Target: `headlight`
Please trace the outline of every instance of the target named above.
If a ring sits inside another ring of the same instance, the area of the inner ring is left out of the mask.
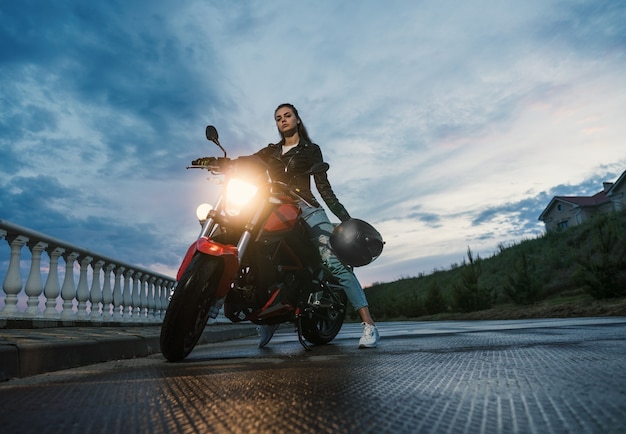
[[[226,213],[232,216],[236,216],[240,214],[242,208],[252,200],[258,189],[257,185],[235,178],[230,178],[226,187],[226,205],[225,209]]]
[[[200,222],[203,223],[207,218],[209,212],[211,211],[212,207],[210,204],[206,203],[202,203],[197,207],[196,212],[197,217]]]

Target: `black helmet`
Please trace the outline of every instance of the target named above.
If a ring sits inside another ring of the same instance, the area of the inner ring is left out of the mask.
[[[335,228],[330,238],[330,246],[335,255],[344,263],[353,267],[357,267],[367,265],[377,258],[381,253],[383,248],[384,242],[381,235],[373,226],[362,220],[352,218],[342,223]]]

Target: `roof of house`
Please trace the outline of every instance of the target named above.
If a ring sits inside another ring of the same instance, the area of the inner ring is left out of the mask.
[[[571,203],[575,205],[582,206],[598,206],[611,200],[606,196],[605,191],[601,191],[592,196],[555,196],[555,199]]]
[[[592,196],[555,196],[544,210],[539,217],[539,220],[543,220],[544,217],[549,211],[556,202],[564,202],[580,207],[593,207],[601,205],[610,201],[605,192],[606,191],[601,191]]]

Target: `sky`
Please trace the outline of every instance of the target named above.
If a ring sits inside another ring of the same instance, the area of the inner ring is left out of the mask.
[[[616,181],[626,168],[626,3],[621,0],[478,0],[461,2],[446,0],[275,1],[145,0],[107,2],[20,0],[0,4],[0,218],[111,257],[174,276],[184,253],[200,231],[194,208],[214,196],[216,187],[207,181],[205,172],[185,169],[194,157],[222,155],[204,136],[206,124],[216,125],[229,156],[247,155],[279,139],[272,112],[282,102],[295,104],[313,141],[321,146],[334,191],[353,217],[368,221],[380,231],[387,243],[380,258],[355,272],[364,286],[426,274],[463,261],[468,248],[485,258],[502,246],[543,235],[545,226],[537,219],[554,195],[593,195],[602,189],[602,181]],[[1,240],[0,261],[8,260],[8,244]]]

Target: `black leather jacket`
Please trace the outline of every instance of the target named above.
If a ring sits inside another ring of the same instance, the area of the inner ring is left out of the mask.
[[[312,205],[320,207],[311,190],[309,175],[293,176],[296,174],[305,172],[317,163],[323,162],[322,152],[318,145],[301,141],[297,146],[282,155],[282,143],[271,144],[254,154],[260,156],[270,167],[270,173],[277,180],[287,182],[298,189],[300,194]],[[331,212],[337,216],[342,222],[350,219],[350,215],[334,194],[326,173],[314,175],[315,186]]]

